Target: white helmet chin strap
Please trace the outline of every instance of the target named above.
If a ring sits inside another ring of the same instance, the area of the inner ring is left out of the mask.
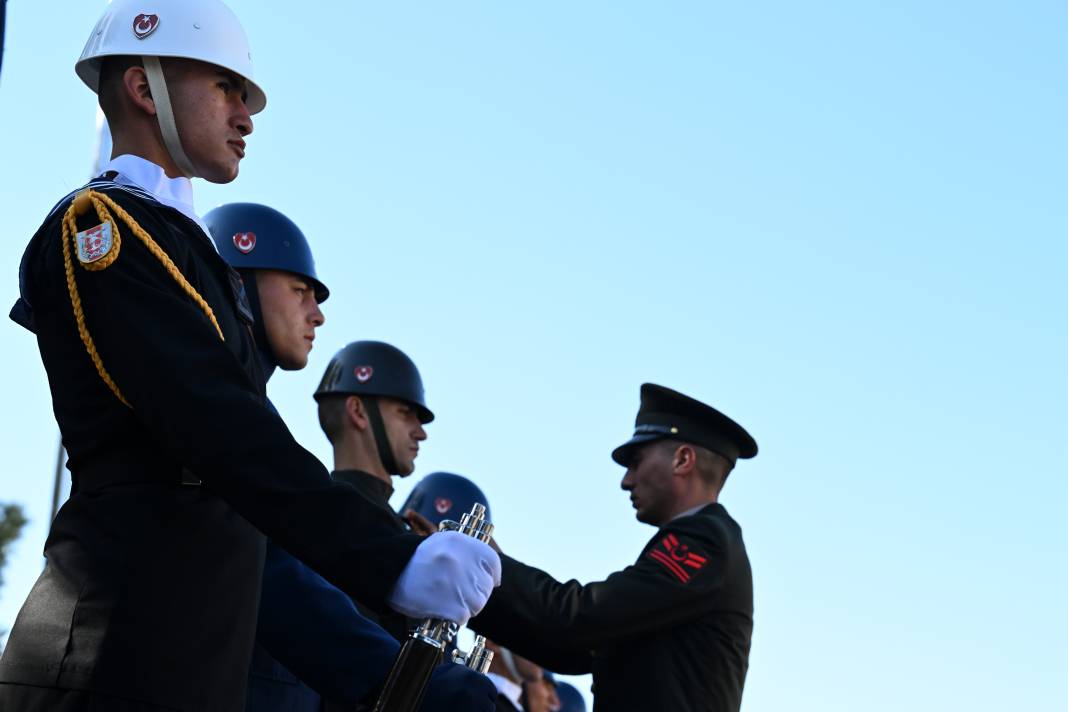
[[[523,678],[518,671],[512,652],[508,649],[498,645],[497,655],[505,667],[514,682],[522,684]]]
[[[154,56],[143,56],[142,60],[156,109],[157,119],[165,146],[175,164],[185,177],[190,178],[195,177],[196,173],[182,146],[181,140],[177,129],[166,83],[159,59]]]

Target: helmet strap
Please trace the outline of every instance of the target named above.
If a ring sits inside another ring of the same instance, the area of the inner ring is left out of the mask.
[[[165,146],[175,164],[186,178],[193,178],[196,174],[191,162],[184,151],[176,125],[166,82],[159,58],[154,56],[143,56],[142,60],[155,106],[157,119]]]
[[[385,429],[379,406],[377,396],[360,396],[365,405],[381,463],[387,474],[392,475],[399,474],[399,468],[396,463],[388,436]]]
[[[258,289],[257,270],[248,268],[236,269],[241,278],[252,313],[254,320],[252,327],[253,338],[260,357],[261,365],[264,369],[265,375],[268,380],[278,366],[278,360],[271,346],[266,330],[264,317]]]
[[[509,649],[499,645],[496,655],[501,661],[514,682],[522,685],[524,679],[519,672],[513,654]]]

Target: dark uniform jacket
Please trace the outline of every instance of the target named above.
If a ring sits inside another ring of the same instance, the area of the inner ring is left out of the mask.
[[[383,682],[400,648],[397,642],[377,624],[358,612],[350,598],[272,541],[268,539],[256,635],[250,670],[246,712],[323,712],[332,708],[351,710]],[[268,380],[277,367],[273,355],[258,341],[260,363]],[[328,704],[324,696],[337,702]]]
[[[358,612],[349,597],[274,543],[268,541],[256,641],[249,681],[248,712],[319,712],[325,708],[322,696],[338,701],[341,709],[351,709],[384,681],[401,647],[385,630]]]
[[[498,694],[496,702],[496,712],[521,712],[512,702],[508,697],[503,694]]]
[[[268,541],[257,634],[250,677],[247,712],[350,712],[370,709],[401,648],[399,642],[379,624],[359,612],[352,599],[275,544]],[[445,663],[434,669],[421,709],[442,712],[484,712],[492,708],[495,689],[489,679],[462,666]],[[363,483],[387,501],[392,488],[368,474],[359,473],[381,484]],[[399,621],[400,631],[405,631],[405,617],[392,612],[381,618]],[[403,520],[396,516],[396,524],[403,526]]]
[[[560,583],[543,572],[503,555],[502,586],[496,590],[483,612],[469,623],[472,629],[550,669],[569,674],[593,673],[595,712],[625,712],[641,710],[738,712],[748,663],[752,626],[752,578],[740,528],[720,504],[710,504],[697,513],[668,522],[648,543],[635,564],[609,576],[605,581],[583,585],[575,581]]]
[[[90,691],[182,710],[242,710],[260,593],[265,534],[316,569],[344,591],[381,605],[420,540],[412,535],[383,535],[389,519],[346,486],[333,483],[323,465],[296,443],[281,420],[266,404],[239,281],[195,222],[137,190],[102,182],[94,187],[113,197],[154,239],[213,310],[226,340],[222,341],[205,314],[122,221],[117,221],[122,239],[118,260],[101,271],[87,271],[75,259],[74,270],[87,325],[105,367],[133,408],[125,407],[103,382],[80,339],[71,306],[61,252],[61,220],[69,199],[50,215],[28,245],[20,273],[22,298],[12,315],[36,333],[72,475],[72,495],[54,521],[44,550],[48,563],[17,618],[0,665],[0,682]],[[79,231],[100,223],[92,212],[79,220]]]
[[[355,488],[360,495],[365,498],[369,505],[379,508],[390,517],[392,531],[399,533],[410,531],[407,522],[393,510],[389,503],[394,487],[368,472],[357,470],[335,470],[330,474],[336,482],[343,482]],[[410,625],[406,617],[390,609],[375,609],[369,602],[354,600],[355,605],[362,614],[375,621],[398,641],[402,642],[407,639]]]

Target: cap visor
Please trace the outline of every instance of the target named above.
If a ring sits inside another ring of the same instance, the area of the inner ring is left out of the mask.
[[[665,435],[657,433],[644,433],[635,435],[628,441],[612,451],[611,458],[618,464],[625,467],[627,466],[634,449],[639,446],[656,440],[663,439]]]

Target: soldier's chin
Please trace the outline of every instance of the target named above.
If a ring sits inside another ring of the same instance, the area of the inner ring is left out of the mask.
[[[217,184],[225,184],[234,181],[239,173],[239,160],[235,158],[230,161],[216,165],[209,166],[202,169],[198,176],[206,181]]]
[[[278,366],[284,371],[294,371],[303,369],[308,364],[308,356],[306,352],[302,353],[295,349],[291,353],[277,354],[275,357],[278,362]]]

